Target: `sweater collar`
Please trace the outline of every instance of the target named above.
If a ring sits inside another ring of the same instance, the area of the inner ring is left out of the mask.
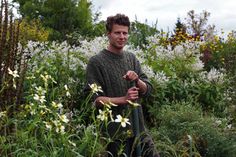
[[[114,53],[106,49],[105,48],[102,52],[107,56],[108,56],[115,59],[122,59],[124,56],[124,51],[118,54],[119,53]]]

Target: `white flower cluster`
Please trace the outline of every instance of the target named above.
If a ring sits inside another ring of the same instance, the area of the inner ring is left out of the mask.
[[[158,58],[163,59],[169,60],[173,60],[177,58],[187,59],[191,56],[198,57],[200,54],[199,48],[200,44],[197,42],[185,42],[187,43],[182,43],[173,48],[170,45],[166,48],[162,46],[156,46],[155,50],[156,52],[156,56],[158,56]]]
[[[200,59],[200,45],[204,44],[204,42],[196,41],[189,41],[183,42],[178,45],[174,47],[173,48],[170,44],[166,47],[161,46],[161,45],[159,42],[160,35],[155,35],[148,38],[149,44],[146,48],[151,50],[152,52],[153,50],[155,51],[155,55],[150,57],[154,60],[157,58],[161,60],[165,60],[170,61],[174,60],[177,58],[183,60],[189,60],[190,58],[193,59],[189,64],[192,69],[198,71],[198,70],[202,70],[204,66],[203,62]]]
[[[28,113],[32,118],[34,116],[42,118],[39,120],[44,124],[46,129],[52,131],[53,128],[55,132],[62,134],[66,133],[65,132],[66,125],[69,121],[68,115],[69,117],[70,113],[65,113],[62,103],[59,102],[55,100],[50,101],[46,99],[48,90],[47,89],[48,85],[48,81],[53,81],[55,80],[51,76],[46,73],[43,74],[45,75],[41,74],[40,77],[44,82],[44,86],[38,86],[35,84],[32,85],[33,89],[31,90],[33,91],[32,98],[33,101],[28,103],[24,107],[26,111],[27,114],[25,115],[26,117]],[[67,85],[64,85],[65,91],[66,94],[67,92],[67,96],[70,96],[69,89]]]
[[[150,66],[146,65],[145,64],[142,68],[142,69],[146,75],[150,78],[152,78],[158,82],[159,84],[163,84],[169,81],[169,77],[167,76],[166,75],[163,71],[159,72],[154,72],[152,68]]]
[[[69,66],[67,67],[73,70],[74,70],[79,66],[81,66],[85,71],[86,65],[82,59],[81,61],[81,57],[88,59],[89,58],[100,51],[101,50],[106,47],[107,43],[107,41],[106,37],[96,37],[96,38],[90,41],[85,40],[81,41],[81,45],[79,46],[71,46],[65,41],[61,43],[53,42],[51,44],[48,42],[44,42],[44,43],[29,41],[27,44],[26,48],[23,50],[28,57],[26,58],[31,58],[37,55],[39,58],[39,60],[34,60],[31,67],[38,69],[39,62],[42,64],[43,61],[45,65],[49,64],[47,60],[47,59],[51,58],[52,59],[56,59],[57,55],[64,59],[63,60],[63,64]],[[19,46],[18,51],[22,51],[22,46]]]
[[[218,70],[214,68],[212,68],[209,72],[208,74],[207,72],[207,79],[212,82],[216,82],[223,83],[224,81],[224,74],[222,73]]]
[[[204,66],[204,64],[200,59],[200,57],[196,57],[195,60],[196,58],[195,63],[192,64],[191,67],[193,70],[198,71],[203,70]]]
[[[100,37],[97,37],[90,41],[86,40],[80,41],[81,45],[82,46],[77,47],[73,47],[73,49],[75,52],[79,52],[83,54],[86,58],[89,58],[101,51],[102,49],[106,48],[108,41],[106,37],[104,36]]]
[[[163,84],[169,81],[169,77],[167,77],[165,73],[162,71],[161,72],[157,72],[154,78],[155,78],[155,81],[156,79],[158,83]]]
[[[161,36],[160,34],[155,34],[155,35],[147,37],[147,40],[149,44],[150,42],[150,46],[155,45],[159,45],[160,44],[160,40]]]
[[[220,71],[224,71],[222,70],[224,69],[218,70],[214,68],[213,68],[208,72],[205,71],[200,73],[201,78],[208,81],[209,82],[213,82],[221,84],[225,82],[224,81],[225,74]]]
[[[113,117],[111,107],[116,107],[117,105],[111,102],[107,102],[105,103],[101,101],[100,102],[104,107],[104,109],[103,110],[99,109],[99,115],[98,113],[97,118],[99,121],[103,121],[108,122],[108,118],[112,122],[120,123],[122,127],[126,127],[127,124],[130,125],[132,124],[129,122],[129,119],[124,117],[119,114],[120,115],[116,115],[116,119],[114,121]],[[101,87],[96,85],[97,84],[91,84],[90,87],[92,91],[92,93],[97,93],[97,92],[101,91]],[[140,106],[140,104],[134,102],[128,101],[126,102],[131,106],[135,108],[136,107]]]

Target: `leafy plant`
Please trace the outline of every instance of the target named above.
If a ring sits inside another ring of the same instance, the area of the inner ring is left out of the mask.
[[[183,155],[185,149],[190,149],[184,143],[185,140],[188,134],[192,137],[194,149],[191,151],[201,154],[201,156],[219,156],[227,154],[227,156],[233,156],[233,153],[235,150],[230,136],[224,134],[217,126],[215,121],[209,117],[205,117],[202,112],[200,108],[192,106],[190,102],[177,102],[174,104],[173,102],[172,106],[162,106],[160,113],[156,115],[156,119],[160,119],[160,122],[158,130],[159,133],[157,139],[158,143],[167,144],[167,143],[171,144],[172,148],[170,149],[164,149],[164,151],[160,150],[161,152],[167,156],[171,153],[175,153],[181,155]],[[176,145],[178,145],[178,149],[175,148]],[[226,130],[227,125],[224,125]],[[189,147],[189,141],[188,144]]]

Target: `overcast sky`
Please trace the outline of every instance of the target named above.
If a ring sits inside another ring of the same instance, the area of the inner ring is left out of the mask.
[[[105,20],[107,16],[114,15],[117,13],[123,13],[129,16],[131,21],[134,21],[136,15],[138,22],[145,22],[145,18],[150,26],[157,21],[157,28],[162,29],[166,31],[168,30],[172,31],[179,16],[182,22],[187,16],[187,11],[194,10],[198,14],[205,10],[211,13],[208,24],[215,24],[218,34],[222,28],[225,32],[229,32],[231,30],[236,30],[236,0],[91,0],[93,5],[93,9],[101,12],[101,16],[100,20]]]

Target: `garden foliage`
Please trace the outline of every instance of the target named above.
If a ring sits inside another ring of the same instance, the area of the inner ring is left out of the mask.
[[[111,122],[120,123],[120,127],[125,127],[130,124],[128,115],[114,115],[110,109],[110,105],[117,106],[111,103],[105,104],[103,109],[97,110],[90,99],[91,95],[103,89],[95,84],[90,85],[92,91],[88,96],[84,95],[83,90],[85,83],[85,69],[89,58],[107,46],[107,39],[103,36],[88,40],[80,36],[78,45],[70,45],[67,41],[61,42],[51,42],[45,41],[47,34],[42,28],[42,35],[33,32],[25,35],[30,38],[38,39],[42,41],[24,41],[23,45],[18,40],[18,25],[14,25],[12,18],[8,18],[7,6],[1,5],[0,68],[1,75],[0,90],[0,156],[70,156],[101,156],[107,153],[104,148],[113,140],[113,136],[109,138],[100,133],[102,128]],[[184,39],[177,36],[184,34],[179,32],[170,37],[153,29],[148,28],[137,22],[136,28],[144,28],[137,36],[133,36],[132,41],[125,50],[135,53],[140,61],[143,70],[150,79],[154,87],[151,97],[142,101],[147,126],[154,139],[156,147],[161,156],[170,157],[190,156],[201,157],[212,157],[221,156],[234,157],[236,153],[235,80],[235,53],[236,41],[235,34],[232,32],[227,40],[213,36],[213,38],[193,37]],[[128,102],[132,109],[140,104]],[[152,33],[149,37],[145,36],[142,31]],[[130,132],[125,132],[121,137],[130,135]],[[34,29],[29,26],[25,31]],[[120,154],[124,153],[121,147]]]

